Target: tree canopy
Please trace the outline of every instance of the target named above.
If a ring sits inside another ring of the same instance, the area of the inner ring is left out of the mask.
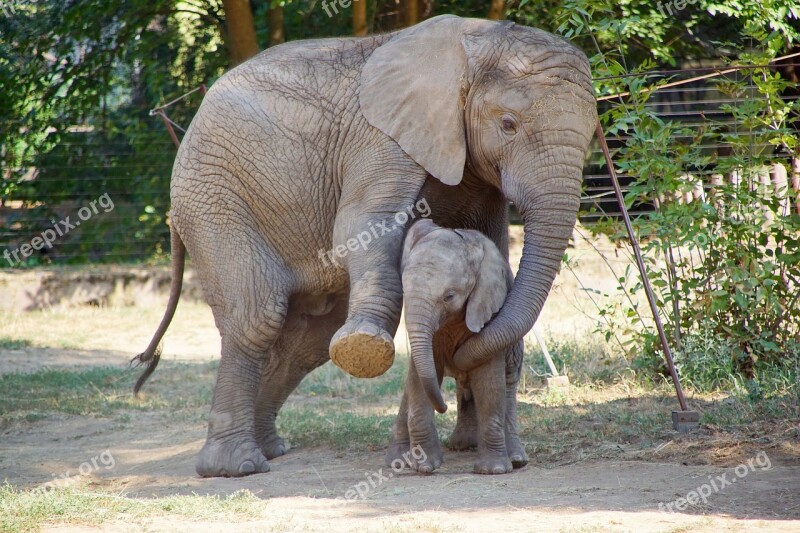
[[[227,69],[260,50],[287,40],[393,31],[437,14],[450,13],[463,16],[501,18],[559,33],[579,45],[592,58],[595,75],[601,78],[646,69],[725,61],[760,51],[772,56],[797,45],[800,9],[794,0],[669,0],[654,2],[623,0],[253,0],[7,0],[0,11],[0,206],[12,200],[39,203],[43,194],[69,193],[74,197],[95,192],[64,169],[60,184],[31,178],[30,171],[52,152],[61,150],[64,160],[78,156],[64,148],[65,139],[76,137],[76,127],[85,133],[80,139],[87,151],[97,148],[106,168],[121,168],[102,143],[126,144],[127,155],[161,152],[170,157],[162,125],[147,113],[151,108],[204,83],[210,84]],[[169,174],[161,169],[150,172],[148,193],[165,195]],[[195,100],[170,112],[178,124],[187,124],[193,113]],[[598,92],[614,92],[617,82],[598,80]],[[135,169],[115,177],[120,181],[142,179]],[[147,201],[140,208],[158,211],[166,207],[163,202]]]

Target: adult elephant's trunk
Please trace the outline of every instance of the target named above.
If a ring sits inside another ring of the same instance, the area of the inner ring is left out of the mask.
[[[573,230],[579,205],[583,152],[579,147],[561,146],[542,150],[533,162],[529,160],[527,172],[504,172],[502,178],[504,194],[518,207],[524,223],[524,247],[519,269],[512,288],[500,312],[477,336],[470,339],[457,351],[454,362],[461,370],[469,370],[485,362],[490,356],[520,340],[533,326],[544,304],[560,266],[560,262]]]
[[[422,299],[410,298],[406,297],[405,321],[409,336],[411,355],[422,387],[434,408],[441,413],[446,412],[447,408],[442,396],[436,371],[433,353],[433,335],[435,328],[433,312],[429,305]]]

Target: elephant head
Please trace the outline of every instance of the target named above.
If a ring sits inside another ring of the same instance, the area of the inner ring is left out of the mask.
[[[543,31],[510,23],[440,16],[394,35],[372,53],[362,70],[359,103],[368,122],[390,137],[432,176],[451,186],[459,183],[466,169],[497,189],[518,208],[524,222],[525,236],[520,268],[511,291],[498,315],[476,336],[468,340],[456,353],[456,365],[464,371],[476,367],[496,352],[509,347],[531,329],[549,293],[576,220],[584,160],[597,120],[589,63],[582,52],[564,40]]]
[[[458,229],[443,229],[425,218],[413,225],[409,230],[404,243],[401,265],[406,324],[409,336],[412,357],[424,390],[436,410],[444,413],[447,408],[443,400],[436,375],[433,354],[433,335],[440,327],[458,321],[463,321],[471,333],[478,333],[501,307],[506,297],[511,272],[507,262],[493,243],[478,231]]]

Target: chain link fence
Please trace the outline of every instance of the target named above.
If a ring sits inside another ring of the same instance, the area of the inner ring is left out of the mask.
[[[170,247],[167,221],[170,173],[176,149],[159,116],[141,116],[122,130],[106,130],[79,126],[54,134],[51,146],[33,159],[33,164],[25,168],[2,168],[4,188],[0,197],[0,251],[3,268],[15,268],[54,264],[164,261]],[[685,128],[673,139],[675,143],[692,143],[695,137],[702,138],[700,147],[708,162],[705,166],[685,169],[686,178],[697,184],[697,199],[717,181],[731,182],[736,176],[718,174],[714,167],[714,160],[731,152],[724,135],[712,143],[698,134],[712,125],[725,130],[731,143],[734,137],[750,136],[753,153],[770,162],[767,181],[778,187],[782,178],[793,207],[800,182],[800,161],[786,150],[760,142],[757,135],[737,118],[730,108],[760,97],[752,83],[734,97],[719,90],[727,82],[739,82],[750,74],[738,71],[712,79],[699,80],[653,93],[645,106],[662,120],[680,123]],[[585,166],[580,220],[585,224],[593,224],[608,217],[615,218],[620,215],[600,149],[596,144]],[[185,126],[202,98],[202,94],[196,93],[169,110],[169,115]],[[104,195],[113,203],[113,209],[95,209],[85,221],[81,215]],[[651,211],[654,203],[644,202],[630,206],[633,217]],[[630,138],[622,135],[608,137],[611,148],[623,146]],[[620,180],[627,191],[636,176],[622,174]],[[37,238],[52,230],[57,237],[41,243]],[[693,72],[671,74],[677,79],[688,79]],[[784,94],[785,102],[795,102],[798,94]],[[600,102],[600,113],[608,109],[609,102]],[[67,218],[72,226],[65,232]],[[688,194],[684,200],[691,201],[694,197]],[[519,221],[514,212],[511,221]]]

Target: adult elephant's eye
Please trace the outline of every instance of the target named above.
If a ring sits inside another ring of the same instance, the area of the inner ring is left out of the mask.
[[[456,295],[454,291],[448,291],[443,298],[445,302],[450,302],[454,299]]]
[[[517,123],[514,117],[510,115],[504,115],[501,120],[502,126],[504,131],[509,134],[515,134],[517,130]]]

